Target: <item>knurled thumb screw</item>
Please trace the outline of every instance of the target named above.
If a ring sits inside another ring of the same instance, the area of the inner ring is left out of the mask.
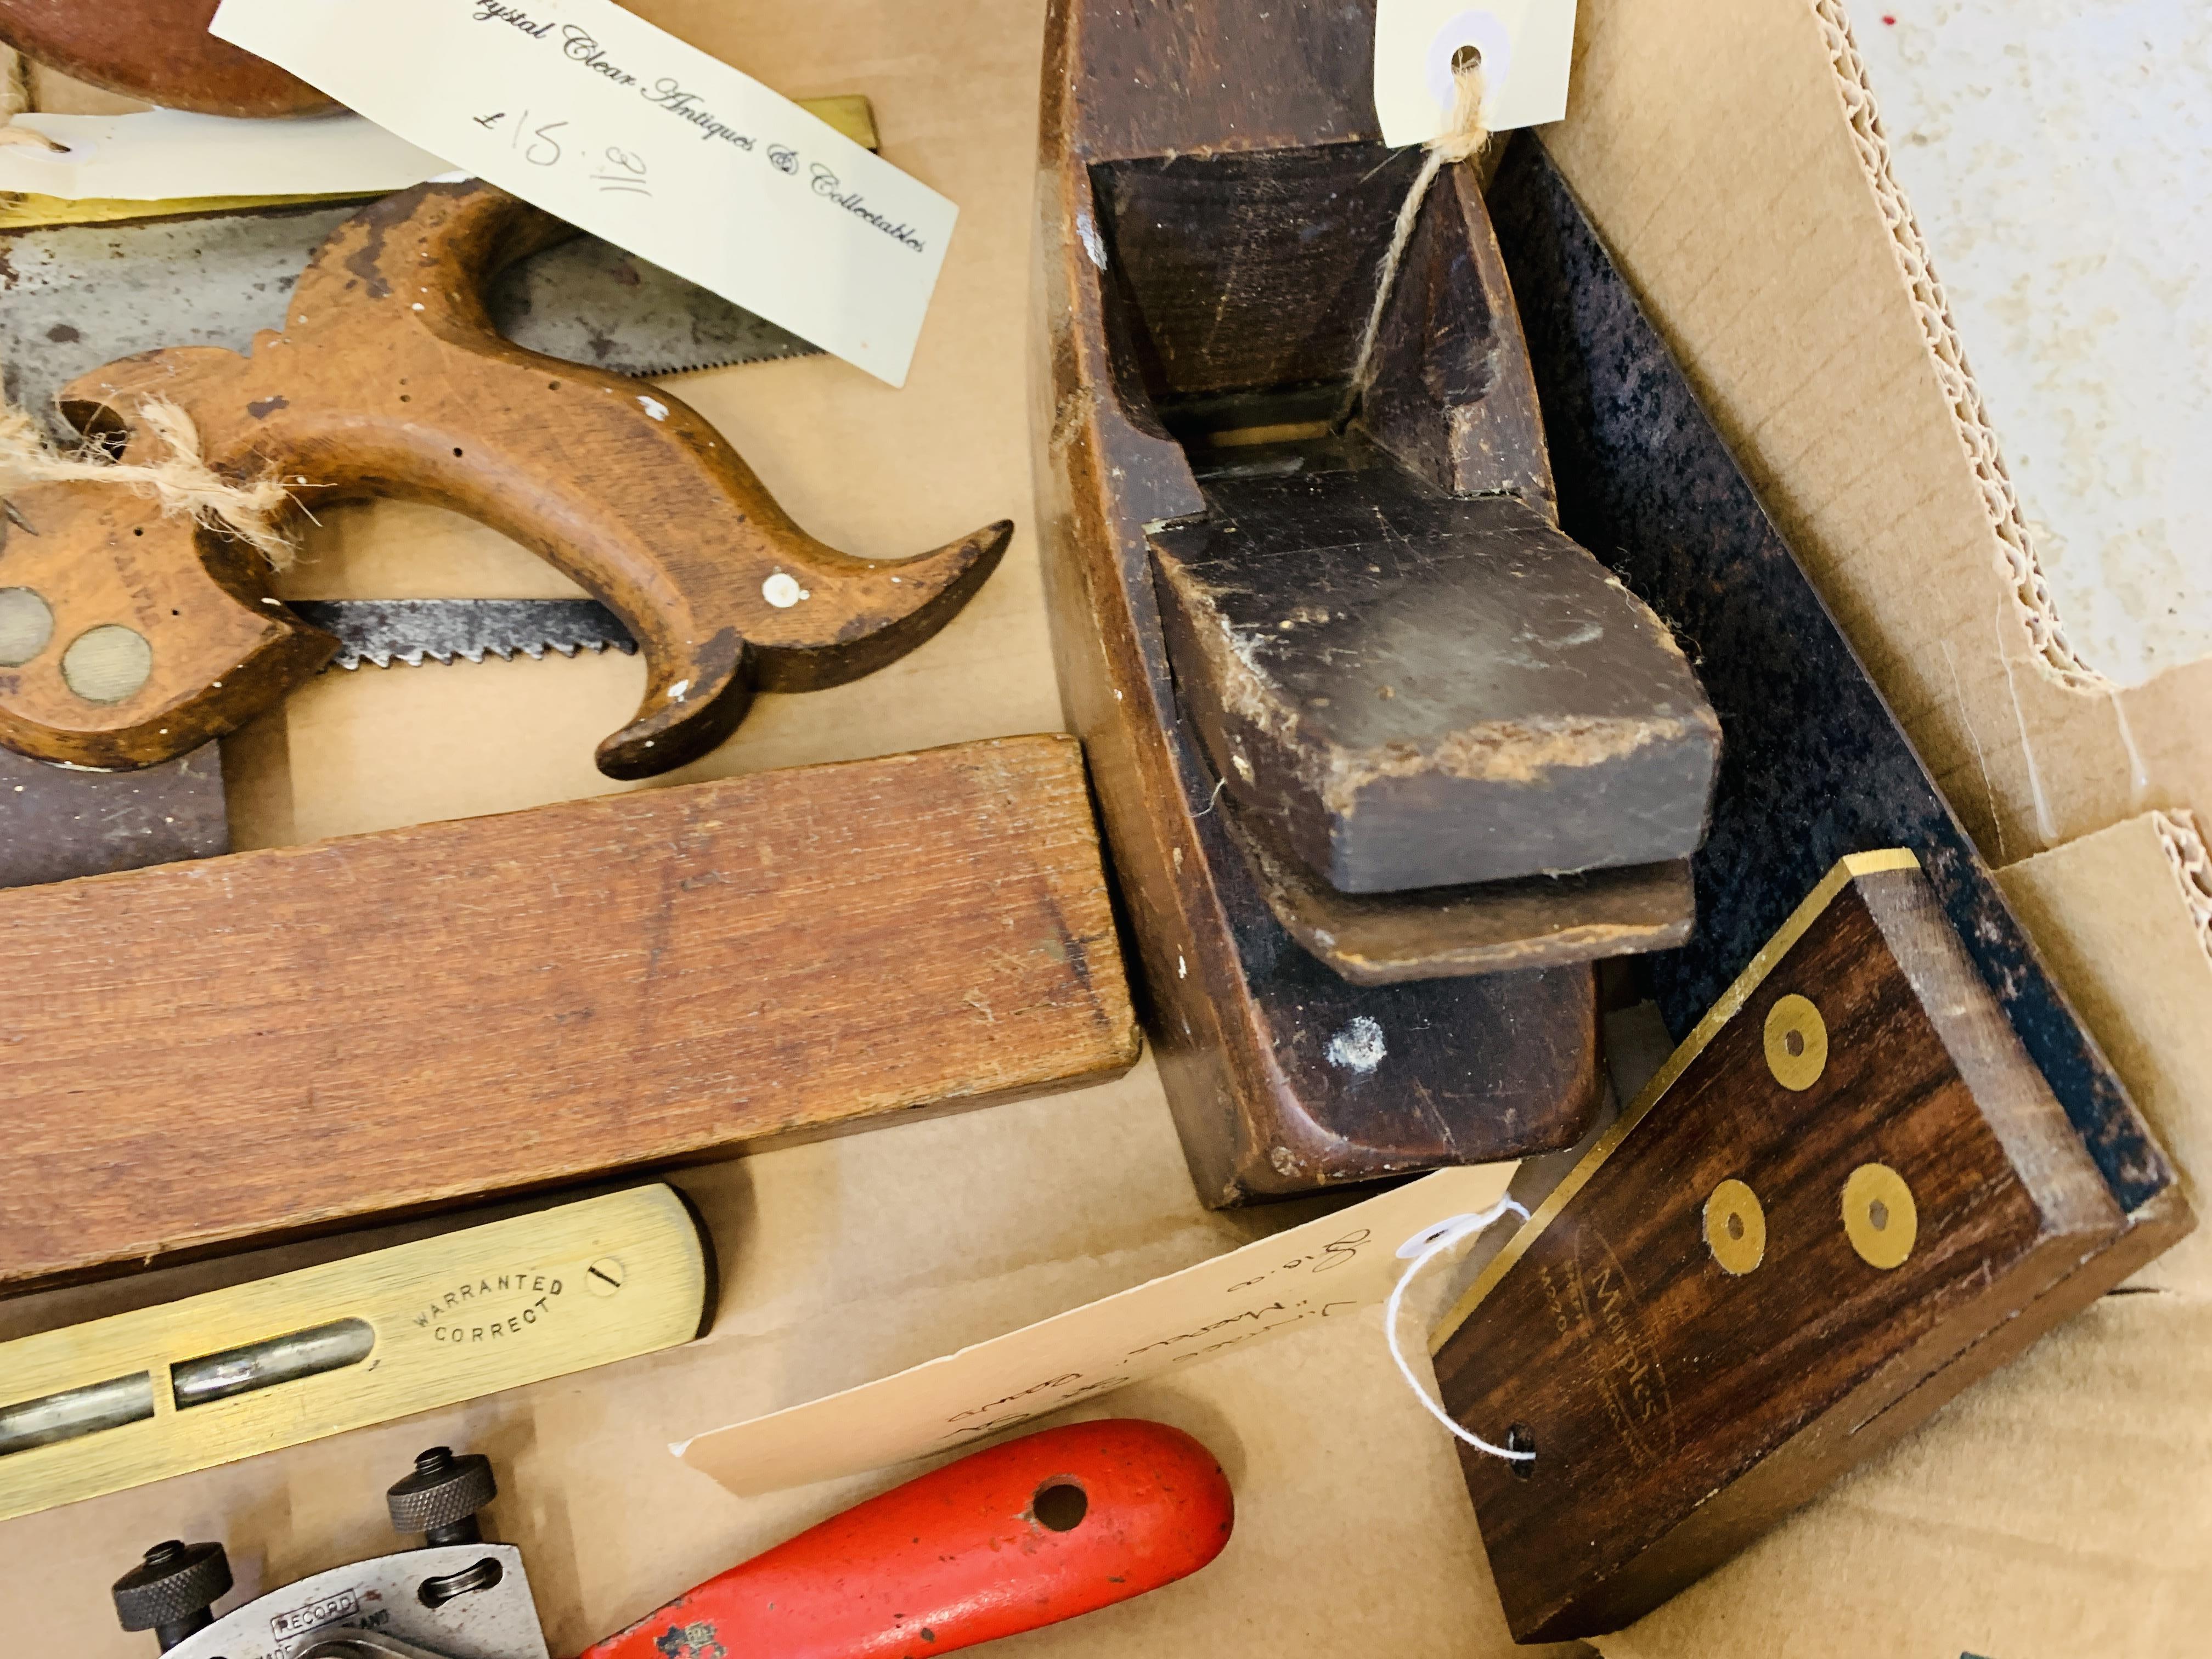
[[[387,1506],[393,1527],[402,1534],[422,1534],[431,1547],[482,1542],[482,1531],[476,1516],[498,1495],[489,1458],[478,1454],[457,1455],[442,1445],[424,1451],[416,1457],[413,1472],[387,1489]]]
[[[112,1592],[117,1614],[125,1631],[153,1630],[164,1652],[213,1623],[212,1605],[233,1588],[233,1577],[222,1545],[214,1542],[187,1544],[173,1539],[146,1551],[141,1564],[113,1583]]]

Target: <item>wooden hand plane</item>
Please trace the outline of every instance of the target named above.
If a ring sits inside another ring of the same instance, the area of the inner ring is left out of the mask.
[[[853,559],[807,536],[706,420],[664,389],[520,349],[498,337],[485,313],[483,288],[505,265],[574,234],[570,227],[485,184],[426,184],[372,204],[333,232],[298,281],[283,332],[258,335],[249,355],[205,347],[147,351],[80,377],[62,391],[64,412],[127,462],[160,462],[167,451],[139,412],[149,400],[168,400],[191,417],[205,461],[234,482],[274,477],[301,513],[362,495],[413,498],[453,508],[509,535],[579,581],[618,616],[647,660],[647,686],[635,719],[599,746],[598,764],[611,777],[647,777],[696,759],[734,729],[755,691],[818,690],[870,673],[925,641],[957,612],[995,566],[1012,533],[1004,521],[902,563]],[[239,543],[112,483],[37,484],[15,494],[0,555],[0,743],[38,759],[108,769],[159,764],[234,730],[326,662],[338,641],[289,612],[270,593],[264,566]]]
[[[1389,270],[1392,228],[1423,157],[1379,145],[1369,88],[1373,9],[1068,0],[1050,26],[1042,145],[1043,313],[1035,430],[1055,654],[1070,719],[1085,739],[1152,998],[1152,1031],[1200,1189],[1214,1203],[1571,1145],[1596,1109],[1591,959],[1680,944],[1692,918],[1687,859],[1702,838],[1718,753],[1718,723],[1667,627],[1558,526],[1542,423],[1510,289],[1473,168],[1448,169],[1426,196],[1401,263]],[[1378,290],[1389,298],[1361,374],[1364,323]]]

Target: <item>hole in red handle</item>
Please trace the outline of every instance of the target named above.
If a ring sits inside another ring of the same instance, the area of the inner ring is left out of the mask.
[[[1061,1533],[1071,1531],[1081,1523],[1087,1513],[1088,1497],[1082,1486],[1063,1478],[1052,1480],[1039,1488],[1032,1500],[1031,1513],[1038,1523],[1048,1529]]]

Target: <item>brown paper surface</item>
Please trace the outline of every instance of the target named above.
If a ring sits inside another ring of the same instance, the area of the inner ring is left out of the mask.
[[[667,1455],[668,1442],[865,1382],[1209,1257],[1328,1210],[1326,1200],[1226,1215],[1199,1208],[1149,1061],[1113,1085],[679,1173],[714,1231],[726,1276],[713,1333],[690,1347],[0,1525],[0,1653],[147,1659],[152,1641],[114,1629],[106,1585],[160,1538],[222,1538],[245,1595],[392,1546],[380,1494],[422,1446],[446,1441],[491,1454],[503,1483],[491,1530],[525,1549],[554,1652],[570,1652],[684,1588],[890,1482],[884,1473],[741,1500]],[[2008,626],[1990,532],[1850,132],[1825,40],[1804,0],[1583,0],[1570,118],[1547,138],[1938,775],[1994,860],[2008,863],[2162,804],[2211,807],[2200,665],[2122,696],[2142,768],[2130,762],[2111,701],[2050,684]],[[838,691],[763,701],[732,744],[677,780],[1060,726],[1036,576],[1024,410],[1030,185],[1043,0],[902,7],[880,0],[640,0],[633,8],[796,97],[860,91],[873,98],[885,155],[959,202],[963,214],[908,389],[897,393],[826,357],[729,369],[671,382],[732,436],[802,524],[856,554],[904,554],[1009,514],[1022,526],[1006,567],[945,635],[891,670]],[[2210,1344],[2198,1269],[2179,1254],[2139,1279],[2154,1292],[2109,1298],[1679,1602],[1605,1645],[1619,1656],[2189,1652],[2212,1623],[2212,1441],[2191,1362]],[[1152,1598],[1006,1644],[1001,1652],[1504,1656],[1507,1644],[1451,1452],[1395,1378],[1373,1311],[1128,1389],[1076,1413],[1154,1415],[1197,1433],[1224,1460],[1239,1493],[1239,1532],[1214,1567]],[[638,665],[615,658],[327,676],[229,746],[234,830],[244,848],[606,792],[589,753],[635,706]],[[2204,1067],[2182,1035],[2212,1028],[2175,938],[2123,950],[2091,922],[2158,915],[2172,880],[2126,824],[2013,872],[2008,889],[2176,1152],[2205,1143]],[[562,580],[500,538],[433,510],[383,505],[334,514],[287,589],[296,596],[560,593]],[[0,1304],[3,1337],[458,1224],[452,1217]]]
[[[1321,1323],[1350,1321],[1388,1297],[1407,1267],[1398,1250],[1436,1224],[1492,1207],[1504,1192],[1516,1166],[1499,1164],[1440,1170],[1311,1223],[854,1389],[707,1432],[671,1448],[688,1463],[743,1497],[957,1453],[1050,1413],[1155,1377],[1187,1376],[1225,1352]],[[1401,1343],[1418,1355],[1425,1333],[1408,1320]]]

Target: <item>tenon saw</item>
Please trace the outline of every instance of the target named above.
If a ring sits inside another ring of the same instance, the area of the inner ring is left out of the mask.
[[[642,650],[649,683],[636,719],[599,747],[601,769],[626,779],[655,775],[708,751],[736,726],[755,691],[815,690],[870,673],[934,635],[996,566],[1012,526],[995,524],[913,560],[879,563],[837,553],[800,531],[713,428],[673,395],[618,372],[701,367],[805,350],[793,337],[599,245],[489,185],[423,185],[359,210],[279,209],[166,224],[26,230],[6,240],[19,293],[0,326],[13,395],[53,410],[127,464],[167,458],[143,413],[158,398],[184,410],[214,471],[235,483],[274,476],[302,514],[325,502],[378,495],[424,499],[474,516],[542,554],[594,594],[599,605],[323,604],[304,617],[270,593],[266,570],[235,542],[106,483],[37,484],[16,490],[0,532],[0,743],[34,759],[106,771],[170,764],[243,723],[328,662],[413,663],[605,648]],[[0,799],[20,819],[62,781],[39,773]],[[105,840],[71,873],[130,866],[134,848]],[[166,819],[204,817],[216,768],[202,765],[198,807],[183,795]],[[572,289],[622,303],[558,313],[550,296]],[[143,310],[157,318],[131,338],[115,319]],[[551,350],[536,351],[501,336],[501,325]],[[118,346],[160,345],[112,362]]]

